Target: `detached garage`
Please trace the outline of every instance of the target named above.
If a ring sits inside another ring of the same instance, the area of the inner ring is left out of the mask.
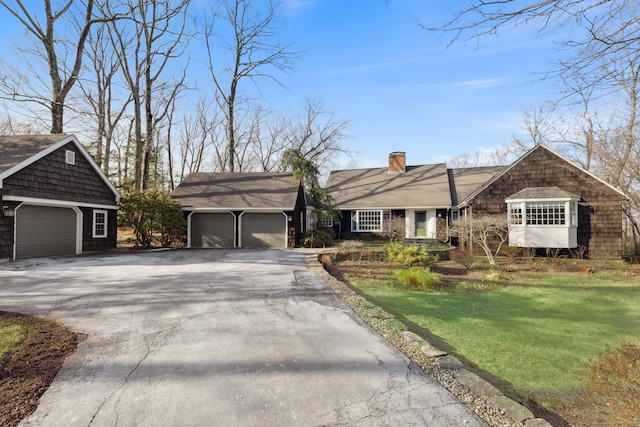
[[[107,250],[116,247],[117,223],[117,205],[120,195],[83,147],[73,135],[23,135],[19,136],[0,136],[0,196],[2,209],[0,215],[0,260],[12,260],[37,257],[68,255]]]
[[[305,207],[304,194],[300,180],[295,180],[292,173],[195,173],[190,175],[171,193],[171,197],[181,203],[188,221],[187,242],[189,247],[200,248],[283,248],[294,247],[299,240],[303,226]]]

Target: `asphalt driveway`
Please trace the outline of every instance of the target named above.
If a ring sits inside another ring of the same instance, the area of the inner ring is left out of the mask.
[[[436,383],[354,315],[320,279],[304,267],[304,253],[281,250],[179,250],[162,252],[30,260],[0,264],[0,309],[56,318],[76,331],[88,334],[41,399],[38,409],[22,426],[324,426],[329,425],[372,426],[383,425],[474,426],[485,425],[466,407]]]

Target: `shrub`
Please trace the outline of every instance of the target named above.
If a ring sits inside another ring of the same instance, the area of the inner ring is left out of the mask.
[[[589,370],[589,375],[586,381],[588,390],[592,393],[591,399],[598,406],[603,406],[611,410],[614,418],[623,425],[636,425],[640,424],[640,381],[640,347],[630,343],[623,343],[617,348],[609,348],[601,355],[597,361],[590,361]]]
[[[429,252],[426,246],[422,245],[397,243],[392,243],[385,245],[384,249],[390,262],[397,262],[410,267],[416,265],[428,266],[436,263],[439,257]]]
[[[453,261],[463,266],[465,269],[470,270],[472,269],[475,262],[475,257],[470,249],[459,247],[453,249],[449,251],[449,258]]]
[[[404,270],[398,270],[394,272],[395,277],[399,286],[404,288],[415,289],[431,289],[440,286],[442,283],[442,279],[440,274],[433,272],[428,268],[421,268],[414,267]]]
[[[134,233],[136,246],[148,248],[152,246],[154,241],[158,241],[162,246],[167,247],[175,240],[185,240],[180,238],[186,234],[186,222],[182,213],[180,203],[172,199],[166,194],[155,191],[138,192],[134,191],[124,195],[119,202],[118,221],[120,226],[131,227]]]
[[[501,255],[507,258],[508,258],[509,262],[513,263],[518,256],[520,255],[521,251],[522,250],[518,247],[512,246],[503,246],[500,250],[499,255]]]
[[[332,246],[334,243],[334,241],[330,234],[325,231],[321,230],[310,230],[302,234],[301,241],[301,246],[308,248],[322,248]]]

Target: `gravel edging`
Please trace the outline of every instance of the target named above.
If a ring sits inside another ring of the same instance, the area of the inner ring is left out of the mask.
[[[305,256],[305,263],[308,269],[321,278],[362,319],[414,362],[427,374],[448,390],[490,426],[495,427],[511,427],[515,426],[538,427],[552,426],[546,420],[536,417],[529,409],[507,397],[498,389],[471,371],[456,357],[435,347],[423,338],[410,331],[396,318],[370,302],[326,271],[318,259],[318,253]]]

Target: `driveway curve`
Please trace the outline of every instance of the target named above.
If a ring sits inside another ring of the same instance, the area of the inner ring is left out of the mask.
[[[31,260],[0,264],[0,307],[4,310],[52,317],[89,337],[68,360],[24,426],[330,426],[419,426],[485,425],[473,413],[358,318],[321,279],[305,268],[302,252],[279,250],[178,250],[172,251]]]

